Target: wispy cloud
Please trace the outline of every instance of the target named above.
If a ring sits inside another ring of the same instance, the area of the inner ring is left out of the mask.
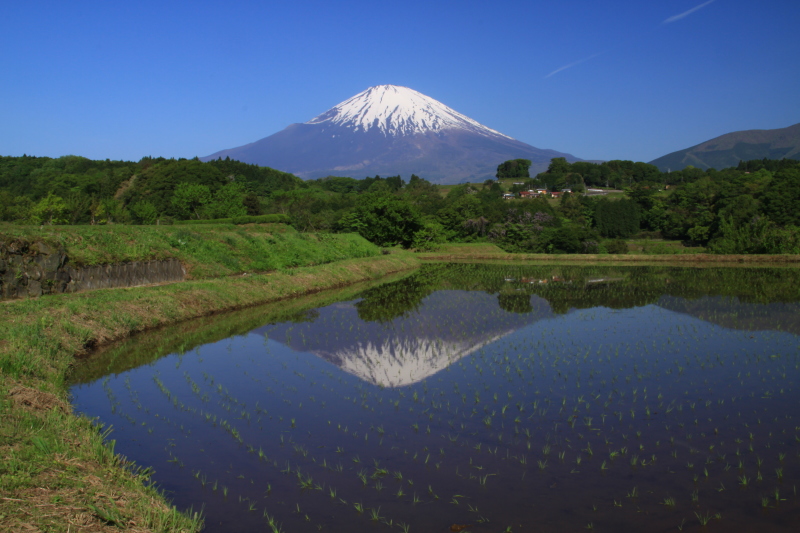
[[[715,1],[713,0],[709,0],[692,8],[684,12],[677,15],[672,16],[668,18],[663,21],[664,24],[675,22],[686,17],[708,5]]]
[[[609,49],[603,51],[562,66],[554,70],[545,76],[544,79],[549,78],[563,71],[581,64],[597,57],[609,51]],[[688,10],[676,15],[670,17],[661,22],[664,24],[669,24],[682,19],[690,15],[714,2],[716,0],[708,0]],[[615,46],[610,49],[616,48]]]
[[[544,77],[545,79],[550,77],[562,71],[570,68],[590,60],[602,54],[604,52],[600,52],[579,60],[563,66],[551,72]]]

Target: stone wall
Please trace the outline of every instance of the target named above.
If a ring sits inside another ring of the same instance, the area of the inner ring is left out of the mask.
[[[65,251],[62,247],[56,248],[41,242],[29,243],[19,240],[15,240],[8,243],[0,243],[0,299],[24,298],[66,292],[77,292],[105,288],[128,287],[184,280],[186,270],[177,259],[126,262],[106,265],[84,266],[71,264]]]

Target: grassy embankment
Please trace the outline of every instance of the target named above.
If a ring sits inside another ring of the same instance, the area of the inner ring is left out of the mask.
[[[149,472],[133,468],[113,453],[113,441],[104,442],[103,435],[85,418],[71,415],[65,378],[76,355],[85,354],[90,347],[126,337],[133,333],[216,312],[251,306],[373,279],[417,266],[418,261],[408,253],[381,255],[379,249],[354,235],[307,235],[285,227],[206,226],[202,227],[116,227],[0,228],[0,238],[7,241],[14,238],[64,245],[72,262],[92,264],[174,257],[183,260],[191,280],[166,285],[47,296],[36,299],[0,303],[0,516],[0,531],[119,531],[196,531],[201,525],[199,518],[176,512],[148,482]]]
[[[154,259],[177,258],[186,266],[188,279],[198,279],[326,263],[348,258],[375,256],[380,253],[378,248],[355,234],[301,234],[288,225],[276,224],[238,226],[230,224],[191,225],[162,226],[48,226],[44,228],[29,226],[0,225],[0,241],[19,239],[30,242],[41,241],[52,246],[64,245],[72,264],[93,265]]]
[[[689,247],[685,253],[674,246],[670,246],[669,241],[648,241],[654,243],[648,253],[608,254],[537,254],[507,253],[492,243],[450,244],[443,245],[438,251],[417,254],[420,259],[432,261],[481,261],[485,260],[498,261],[517,261],[583,263],[677,263],[686,265],[716,263],[724,264],[739,263],[785,264],[800,263],[800,255],[723,255],[699,253]]]

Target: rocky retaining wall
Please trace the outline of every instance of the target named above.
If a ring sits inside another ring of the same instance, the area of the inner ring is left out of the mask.
[[[36,297],[46,294],[83,291],[104,288],[128,287],[184,280],[185,270],[178,259],[127,262],[115,264],[90,266],[72,265],[64,249],[56,248],[41,242],[32,243],[16,240],[9,243],[0,243],[0,299]]]

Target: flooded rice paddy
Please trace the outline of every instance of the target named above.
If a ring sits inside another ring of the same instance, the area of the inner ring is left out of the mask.
[[[205,319],[137,337],[94,356],[75,368],[72,392],[75,409],[111,427],[117,452],[155,471],[152,478],[180,508],[203,509],[208,531],[354,532],[655,531],[800,531],[800,336],[800,272],[794,269],[458,265],[429,265],[407,277],[381,285],[351,289]]]

